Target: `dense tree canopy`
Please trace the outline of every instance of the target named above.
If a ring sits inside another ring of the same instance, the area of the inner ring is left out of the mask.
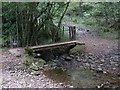
[[[117,30],[119,29],[120,17],[120,2],[96,2],[98,3],[92,2],[89,3],[85,2],[74,3],[64,2],[16,2],[18,3],[10,2],[2,3],[2,20],[3,26],[2,30],[3,46],[12,46],[13,43],[16,44],[16,42],[18,47],[23,46],[27,46],[38,45],[45,40],[50,40],[51,42],[55,42],[60,41],[61,37],[61,25],[63,19],[64,23],[66,20],[68,23],[73,21],[74,23],[88,25],[93,26],[102,27],[101,29],[102,31]],[[66,17],[70,17],[71,18],[70,21],[65,19]],[[74,21],[72,18],[74,18],[75,17]]]
[[[3,5],[2,11],[3,15],[2,22],[3,20],[3,32],[4,44],[6,45],[9,43],[14,43],[14,42],[18,44],[18,46],[26,46],[37,45],[41,42],[43,38],[52,38],[52,42],[54,42],[59,41],[60,37],[61,36],[57,34],[59,34],[61,22],[67,9],[69,5],[69,3],[62,3],[46,2],[40,3],[34,2],[30,3],[22,3],[16,2],[18,3],[5,3],[1,4]],[[58,21],[58,25],[55,25],[53,22],[56,16],[57,17],[60,19]]]

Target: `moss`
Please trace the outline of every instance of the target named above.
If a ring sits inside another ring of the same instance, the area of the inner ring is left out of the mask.
[[[46,61],[40,58],[34,58],[30,56],[27,54],[25,54],[22,61],[22,66],[24,69],[28,69],[29,68],[33,70],[37,70],[41,67],[43,67],[43,66],[46,62]]]
[[[78,52],[79,53],[84,53],[85,51],[85,46],[76,45],[73,49],[70,50],[70,54],[73,54]]]
[[[22,62],[22,67],[26,69],[27,68],[32,64],[32,60],[29,55],[25,54],[23,57]]]
[[[37,71],[40,69],[35,65],[32,65],[31,67],[30,65],[30,69]]]
[[[25,49],[25,53],[28,54],[30,54],[30,56],[33,51],[27,47]]]
[[[40,58],[38,61],[38,65],[43,65],[47,62],[46,61]]]

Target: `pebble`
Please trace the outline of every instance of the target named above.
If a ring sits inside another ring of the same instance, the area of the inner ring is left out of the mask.
[[[116,68],[113,68],[113,70],[116,70]]]
[[[15,71],[10,71],[10,73],[15,73]]]
[[[102,72],[105,74],[108,72],[104,71]]]
[[[112,61],[110,63],[111,65],[116,63]]]
[[[104,62],[106,60],[102,59],[101,62]]]
[[[58,83],[62,86],[65,84],[62,83]]]
[[[120,66],[117,64],[115,64],[115,66]]]
[[[68,86],[71,88],[73,88],[73,86]]]
[[[102,68],[98,68],[99,71],[102,71]]]
[[[72,59],[72,58],[68,56],[66,57],[65,58],[66,61],[71,61]]]
[[[90,65],[89,63],[85,63],[85,64],[88,68]]]

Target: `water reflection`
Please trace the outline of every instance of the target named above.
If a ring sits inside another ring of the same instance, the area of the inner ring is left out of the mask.
[[[104,86],[106,88],[111,88],[111,87],[115,88],[119,88],[120,86],[120,80],[119,80],[120,78],[115,75],[108,73],[110,74],[106,73],[108,74],[101,73],[103,74],[99,73],[98,73],[94,71],[92,71],[88,69],[71,69],[67,70],[57,69],[54,69],[50,70],[44,71],[44,74],[49,78],[50,78],[55,81],[59,83],[61,83],[61,82],[65,84],[66,85],[71,85],[75,87],[73,88],[95,88],[101,86],[101,87]]]
[[[96,86],[95,81],[94,83],[93,74],[92,76],[93,72],[89,70],[84,70],[80,69],[76,70],[70,70],[72,69],[64,71],[61,69],[54,69],[52,70],[48,70],[44,72],[45,75],[50,78],[56,81],[57,82],[61,82],[67,85],[68,85],[68,84],[73,86],[77,88],[88,88],[88,87],[92,88]]]

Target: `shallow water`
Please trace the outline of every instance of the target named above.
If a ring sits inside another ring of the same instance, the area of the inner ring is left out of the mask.
[[[102,86],[102,84],[108,83],[109,81],[112,82],[113,85],[118,87],[120,84],[119,80],[117,79],[119,78],[114,77],[116,78],[112,79],[113,77],[112,75],[108,74],[99,73],[99,74],[94,71],[93,71],[86,69],[86,70],[84,69],[70,70],[71,69],[67,70],[57,69],[54,69],[50,70],[44,71],[44,74],[49,78],[59,83],[62,83],[66,85],[70,85],[76,88],[95,88],[99,86],[103,87]],[[105,87],[109,88],[112,86],[108,85]]]

